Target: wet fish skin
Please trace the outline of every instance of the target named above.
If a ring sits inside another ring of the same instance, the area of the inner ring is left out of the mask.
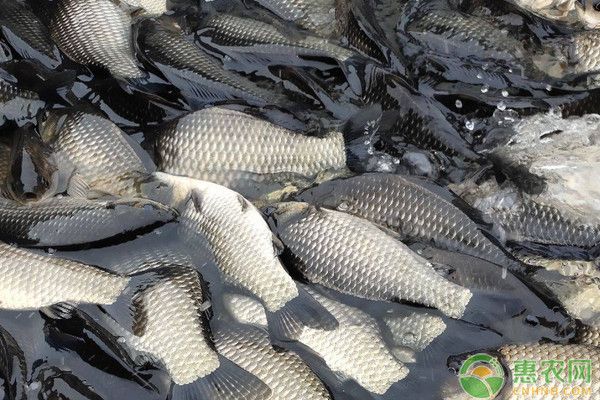
[[[44,102],[40,100],[39,95],[33,91],[17,87],[16,82],[3,78],[0,74],[0,105],[2,108],[2,115],[0,115],[0,123],[7,119],[17,121],[25,120],[33,118],[40,109],[44,106]]]
[[[155,202],[138,199],[126,199],[103,201],[93,201],[80,198],[63,197],[65,198],[53,198],[22,204],[8,200],[0,199],[0,236],[5,242],[14,243],[30,247],[61,247],[78,245],[97,242],[159,225],[173,220],[177,217],[174,211]]]
[[[147,19],[140,22],[137,27],[137,43],[141,52],[149,63],[158,68],[163,75],[186,96],[191,105],[204,105],[211,102],[238,99],[242,99],[257,105],[279,105],[284,101],[281,97],[259,87],[248,79],[227,70],[215,59],[187,40],[178,25],[173,22],[163,18],[162,20]]]
[[[131,25],[132,21],[127,8],[118,0],[60,0],[56,5],[55,11],[50,24],[50,31],[53,39],[67,56],[77,63],[105,68],[115,77],[126,79],[138,79],[143,78],[147,75],[140,69],[135,59]]]
[[[335,0],[256,0],[260,5],[269,10],[281,18],[287,21],[293,21],[301,27],[307,30],[315,33],[321,36],[328,37],[334,33],[335,25],[335,8],[336,4]]]
[[[6,386],[4,393],[12,398],[22,400],[27,400],[27,395],[26,391],[27,385],[27,375],[28,367],[24,352],[17,341],[4,327],[0,327],[0,376],[10,382],[16,382],[16,384]]]
[[[445,331],[446,325],[440,317],[424,313],[412,312],[405,316],[385,316],[384,321],[391,334],[394,341],[400,346],[406,346],[417,351],[423,351],[428,345]]]
[[[259,184],[284,181],[296,178],[311,179],[325,171],[344,170],[346,165],[346,154],[343,135],[338,132],[329,132],[323,137],[309,137],[288,130],[253,116],[238,111],[216,107],[195,112],[167,125],[156,137],[155,146],[158,162],[158,169],[168,173],[213,181],[245,194],[245,187],[254,183]]]
[[[100,116],[76,110],[69,110],[65,112],[52,112],[43,125],[41,135],[45,142],[51,145],[55,152],[56,157],[63,168],[69,166],[73,168],[75,174],[89,189],[114,194],[126,192],[130,189],[128,178],[143,176],[149,173],[150,169],[140,156],[144,151],[112,122]]]
[[[37,309],[64,302],[100,304],[107,305],[113,303],[129,283],[129,278],[107,272],[99,268],[68,260],[46,255],[35,253],[0,243],[0,269],[4,278],[0,286],[0,308],[5,309],[18,310]]]
[[[9,176],[11,163],[10,164],[11,152],[12,151],[10,146],[0,141],[0,190],[4,190],[4,188],[6,181]]]
[[[265,54],[269,56],[279,54],[298,56],[315,56],[328,57],[343,62],[356,55],[356,53],[330,42],[326,39],[310,36],[296,38],[289,38],[272,25],[251,19],[224,14],[219,14],[212,17],[205,23],[202,35],[205,34],[205,30],[210,34],[208,40],[211,45],[217,45],[221,49],[227,49],[244,54]]]
[[[169,10],[168,5],[168,0],[125,0],[126,3],[133,7],[139,7],[143,9],[147,13],[151,15],[159,15],[164,13]]]
[[[171,399],[178,400],[195,398],[256,400],[270,398],[270,389],[262,381],[222,356],[216,351],[212,336],[207,310],[209,298],[206,285],[196,270],[182,266],[176,268],[170,267],[145,272],[156,274],[156,279],[124,298],[126,305],[115,309],[107,308],[109,314],[117,319],[107,321],[114,332],[125,339],[125,343],[137,351],[148,354],[151,358],[162,363],[172,379]],[[124,320],[119,316],[128,310],[130,314],[130,320]]]
[[[338,323],[313,299],[304,290],[300,289],[281,264],[276,251],[273,235],[259,211],[247,200],[237,193],[222,186],[209,182],[157,173],[157,178],[165,184],[175,188],[173,196],[176,200],[170,200],[170,204],[179,203],[181,208],[180,227],[182,235],[197,247],[205,247],[214,260],[226,282],[247,291],[260,300],[268,311],[269,329],[279,338],[293,338],[303,326],[333,329]]]
[[[483,229],[458,207],[462,203],[456,196],[453,200],[443,193],[443,189],[429,181],[415,177],[377,173],[368,173],[355,177],[325,182],[300,194],[297,199],[318,205],[346,212],[369,220],[376,224],[390,229],[409,239],[431,243],[437,247],[470,255],[504,266],[512,266],[516,269],[515,261],[511,258],[484,234]]]
[[[336,330],[328,331],[305,328],[299,338],[300,342],[308,347],[324,360],[330,369],[348,379],[352,379],[356,381],[366,389],[374,393],[383,394],[395,383],[403,379],[408,374],[408,369],[393,356],[382,337],[378,324],[372,317],[360,310],[329,298],[305,285],[308,292],[339,320],[340,325]],[[228,293],[224,297],[225,306],[238,322],[266,326],[266,317],[264,309],[258,302],[246,296]]]
[[[21,57],[28,59],[34,59],[39,61],[47,67],[54,68],[60,65],[62,61],[60,54],[56,46],[50,39],[50,35],[47,28],[34,13],[32,9],[27,2],[19,0],[1,0],[0,7],[3,11],[0,17],[0,24],[3,35]]]
[[[548,205],[538,203],[532,200],[525,200],[519,204],[511,205],[496,204],[492,206],[494,220],[498,221],[506,233],[507,240],[521,241],[563,246],[571,246],[590,249],[600,245],[600,226],[587,223],[576,218],[571,218],[556,208]]]
[[[217,349],[221,354],[256,376],[268,385],[272,391],[272,400],[303,400],[332,399],[326,387],[304,361],[295,353],[275,346],[270,342],[268,332],[261,328],[248,325],[232,324],[215,331],[215,344]]]
[[[580,344],[592,346],[596,347],[600,347],[600,328],[593,326],[583,326],[578,330],[577,335],[575,339],[575,342]]]
[[[268,210],[273,226],[289,253],[290,264],[309,281],[349,294],[376,300],[404,300],[437,308],[447,315],[456,318],[461,317],[472,295],[469,290],[449,282],[436,273],[432,266],[402,243],[384,232],[367,220],[337,211],[317,208],[306,203],[289,202],[276,205]]]

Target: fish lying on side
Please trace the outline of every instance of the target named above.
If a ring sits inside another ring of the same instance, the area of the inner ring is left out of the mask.
[[[155,149],[158,169],[167,173],[207,180],[223,185],[244,194],[249,194],[254,186],[278,183],[284,184],[298,181],[305,185],[321,173],[328,171],[341,171],[346,169],[346,154],[343,135],[339,132],[332,131],[321,137],[311,137],[296,133],[248,114],[233,110],[217,107],[212,107],[187,115],[161,128],[155,138]]]
[[[215,344],[217,349],[221,354],[256,376],[268,385],[272,390],[271,400],[319,400],[332,399],[326,387],[304,361],[296,354],[290,351],[284,350],[271,344],[267,330],[254,326],[228,323],[221,326],[215,333]]]
[[[111,330],[123,338],[130,347],[154,360],[158,361],[165,367],[172,379],[171,396],[172,400],[209,399],[220,399],[265,400],[270,398],[271,391],[265,383],[217,352],[213,339],[207,311],[211,307],[206,286],[198,272],[193,269],[184,267],[175,267],[167,265],[166,268],[145,271],[156,275],[157,279],[147,283],[139,290],[129,294],[122,299],[125,305],[119,305],[120,300],[115,304],[115,308],[105,307],[109,315],[115,319],[106,318]]]
[[[13,120],[19,122],[23,120],[27,120],[32,118],[36,115],[38,111],[44,107],[44,103],[36,92],[18,87],[16,78],[0,70],[0,106],[2,109],[2,113],[0,116],[0,125],[7,120]]]
[[[128,4],[133,7],[139,7],[143,9],[147,14],[154,15],[159,15],[164,13],[169,10],[168,3],[169,0],[123,0]]]
[[[246,199],[239,194],[222,186],[209,182],[157,173],[158,180],[172,189],[172,197],[167,204],[172,204],[181,210],[180,229],[189,242],[196,247],[206,247],[227,283],[251,293],[265,306],[269,320],[269,329],[279,338],[294,338],[303,326],[318,328],[332,329],[338,325],[333,317],[289,276],[279,260],[273,235],[259,211]]]
[[[582,344],[596,347],[600,347],[600,328],[593,326],[584,326],[579,330],[575,339],[576,342]]]
[[[0,27],[2,34],[14,49],[22,58],[36,60],[40,62],[45,66],[49,68],[54,68],[60,65],[62,61],[57,47],[51,40],[47,27],[43,24],[35,14],[29,4],[23,0],[2,0],[0,3],[0,8],[3,12],[0,16]]]
[[[336,15],[336,0],[256,0],[260,5],[272,12],[284,20],[294,22],[304,29],[315,33],[320,36],[327,37],[331,36],[334,32],[336,23],[335,19]]]
[[[408,374],[408,369],[394,357],[388,348],[382,336],[376,321],[361,310],[330,299],[307,287],[312,296],[332,313],[340,323],[337,329],[329,331],[310,328],[304,328],[298,340],[315,352],[322,358],[330,369],[340,375],[346,380],[353,379],[366,389],[377,394],[383,394],[395,383],[403,379]],[[245,296],[234,294],[225,294],[224,299],[225,305],[229,311],[239,322],[262,326],[266,326],[265,310],[257,301]]]
[[[214,58],[186,39],[179,26],[172,20],[164,19],[147,19],[140,21],[136,27],[137,35],[137,44],[140,48],[140,52],[149,63],[158,69],[167,80],[181,91],[192,107],[198,108],[212,102],[236,99],[242,99],[259,106],[270,105],[281,105],[285,100],[280,96],[259,87],[249,80],[233,72],[228,71]]]
[[[22,204],[8,200],[0,199],[0,237],[3,241],[31,247],[57,247],[78,245],[97,242],[161,225],[175,219],[175,213],[168,208],[152,201],[137,199],[126,199],[102,201],[95,201],[78,198],[62,197],[64,198],[53,198]]]
[[[465,203],[450,192],[425,179],[400,175],[369,173],[355,177],[325,182],[300,194],[297,199],[321,206],[346,212],[369,220],[396,232],[403,238],[426,242],[440,248],[467,254],[504,266],[519,269],[518,263],[507,255],[479,224],[474,221],[465,211]]]
[[[308,35],[304,37],[290,38],[274,26],[257,20],[224,14],[218,14],[209,18],[202,26],[201,30],[196,33],[202,42],[214,47],[234,58],[239,57],[247,59],[256,58],[260,60],[266,60],[275,59],[290,62],[290,57],[326,57],[337,61],[342,64],[351,58],[355,57],[357,53],[337,45],[326,39]]]
[[[132,34],[132,28],[131,7],[119,0],[59,0],[56,5],[50,24],[50,31],[53,39],[64,53],[75,62],[85,65],[91,65],[101,67],[108,70],[114,77],[125,79],[138,79],[143,78],[147,75],[140,69],[135,58]]]
[[[61,168],[65,169],[69,167],[73,168],[70,185],[72,190],[82,192],[77,194],[87,195],[91,192],[118,194],[125,194],[131,190],[131,179],[140,177],[149,173],[151,167],[142,160],[143,150],[111,121],[100,116],[74,110],[58,111],[50,113],[41,130],[41,137],[52,147]]]
[[[438,274],[428,262],[412,251],[401,242],[390,236],[368,221],[342,212],[318,208],[306,203],[278,203],[267,210],[275,231],[286,247],[285,255],[290,265],[309,281],[346,293],[373,300],[408,301],[436,308],[450,317],[461,318],[472,295],[469,290],[448,281]]]
[[[107,305],[114,303],[118,297],[129,283],[130,278],[111,273],[96,267],[72,261],[17,248],[0,242],[0,268],[3,278],[0,284],[0,308],[14,310],[38,309],[65,302],[74,303],[85,303]]]
[[[505,380],[504,388],[499,392],[498,397],[513,400],[559,400],[564,399],[563,393],[568,392],[576,385],[581,385],[581,389],[589,388],[589,392],[584,390],[579,398],[590,400],[597,398],[597,394],[600,389],[600,370],[594,367],[600,360],[600,349],[596,347],[583,345],[546,343],[542,344],[528,343],[529,344],[506,345],[491,352],[497,358],[504,370]],[[548,374],[551,386],[557,390],[548,391],[542,390],[532,391],[532,384],[520,381],[515,375],[515,364],[524,361],[529,361],[534,363],[538,369],[540,380],[542,380],[542,371],[550,367]],[[585,363],[579,367],[578,371],[571,371],[576,380],[572,383],[566,382],[570,367],[570,360],[580,360],[582,359],[591,361],[591,367],[589,371],[589,382],[586,382],[584,377]],[[463,362],[470,354],[451,356],[448,361],[450,367],[457,371]],[[442,398],[455,400],[468,398],[463,390],[456,388],[456,394]],[[545,363],[555,361],[555,372],[551,372],[552,366]],[[508,375],[506,371],[511,371]]]
[[[417,351],[421,351],[426,348],[429,344],[446,330],[446,325],[440,317],[420,312],[412,312],[405,316],[385,316],[384,321],[387,327],[390,332],[395,343],[401,346],[406,346]]]

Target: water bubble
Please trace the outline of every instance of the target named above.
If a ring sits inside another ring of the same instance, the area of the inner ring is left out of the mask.
[[[400,164],[400,159],[395,157],[392,160],[393,164],[397,165]]]
[[[126,341],[125,337],[118,337],[117,340],[117,342],[121,343],[125,343]]]
[[[509,94],[507,90],[502,90],[501,93],[503,97],[508,97]]]
[[[472,131],[475,127],[475,123],[472,121],[468,120],[467,122],[466,120],[465,126],[468,130]]]
[[[483,75],[480,73],[479,73],[476,75],[477,79],[483,79]]]
[[[549,84],[548,83],[545,87],[545,90],[549,92],[552,90],[552,86]]]
[[[364,145],[368,145],[367,146],[371,144],[371,141],[372,140],[368,139],[364,141]]]
[[[367,153],[370,155],[373,155],[374,153],[374,149],[371,147],[367,149]]]
[[[463,106],[462,101],[457,99],[455,102],[455,104],[456,108],[461,109]]]
[[[485,84],[484,84],[481,89],[481,93],[487,93],[489,90],[489,85]]]
[[[506,104],[502,101],[498,103],[497,108],[502,111],[506,110]]]

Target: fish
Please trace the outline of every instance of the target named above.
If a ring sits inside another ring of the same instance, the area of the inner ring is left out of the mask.
[[[398,152],[395,148],[397,142],[404,142],[412,144],[422,149],[437,151],[453,156],[458,155],[468,160],[478,160],[482,158],[474,151],[471,144],[463,138],[447,120],[434,100],[424,96],[412,88],[411,84],[400,77],[375,66],[367,71],[367,83],[360,100],[367,105],[380,105],[382,113],[378,116],[379,122],[379,138],[386,146],[386,150],[395,156]]]
[[[28,367],[24,352],[17,341],[4,327],[0,327],[0,377],[7,382],[16,383],[11,385],[6,385],[4,393],[14,399],[27,400],[26,387],[27,389],[27,375]]]
[[[320,36],[328,37],[333,35],[336,24],[336,0],[257,0],[258,4],[272,12],[283,20],[287,21],[294,22],[301,27]]]
[[[259,87],[249,80],[233,72],[228,71],[214,58],[186,39],[178,24],[164,18],[162,20],[152,19],[147,19],[140,21],[136,28],[139,52],[147,61],[161,72],[169,82],[180,90],[192,107],[198,108],[210,102],[241,99],[258,106],[273,105],[279,105],[286,100],[279,95]]]
[[[461,318],[473,294],[469,290],[448,281],[436,273],[431,265],[401,242],[384,232],[367,220],[346,213],[316,207],[307,203],[287,202],[269,207],[267,211],[272,226],[285,246],[286,252],[284,256],[289,267],[295,270],[308,281],[345,293],[372,300],[407,301],[439,309],[443,313],[454,318]]]
[[[277,338],[284,339],[294,338],[302,326],[330,329],[337,327],[337,321],[288,275],[280,261],[276,250],[278,246],[267,224],[258,210],[246,199],[236,192],[214,183],[160,173],[156,173],[158,180],[173,188],[172,198],[168,204],[181,206],[181,214],[179,219],[181,236],[195,247],[206,248],[227,283],[252,294],[266,307],[269,324],[269,329]]]
[[[329,331],[310,328],[305,328],[298,340],[322,358],[330,369],[347,380],[354,380],[370,392],[383,395],[395,383],[405,378],[408,373],[408,368],[393,355],[383,337],[376,320],[359,309],[334,300],[307,286],[309,293],[335,316],[340,325],[337,329]],[[266,327],[266,319],[264,308],[255,300],[243,295],[228,293],[224,297],[225,306],[238,322]]]
[[[575,342],[580,344],[597,347],[600,347],[600,328],[593,326],[582,326],[578,331],[575,340]]]
[[[34,310],[52,306],[61,303],[83,303],[105,305],[113,304],[130,282],[130,278],[111,273],[97,267],[73,261],[14,247],[4,243],[0,243],[0,269],[4,277],[0,286],[0,309],[9,310]]]
[[[156,133],[154,150],[157,158],[157,168],[161,171],[215,182],[245,194],[251,193],[252,185],[265,185],[277,182],[299,181],[303,184],[309,183],[319,175],[327,171],[346,171],[346,152],[342,133],[335,131],[328,132],[321,137],[306,136],[286,129],[246,113],[220,107],[213,107],[189,114],[165,126]]]
[[[331,399],[328,389],[302,359],[295,353],[281,348],[271,343],[267,331],[260,327],[238,324],[228,324],[215,332],[215,345],[220,354],[236,363],[263,381],[271,388],[272,393],[270,400],[306,400]]]
[[[141,70],[135,57],[131,24],[132,24],[131,9],[119,0],[59,0],[56,5],[49,25],[51,36],[62,51],[72,60],[82,65],[100,67],[109,71],[114,77],[122,79],[138,80],[146,77],[146,73]]]
[[[131,179],[136,178],[141,178],[147,175],[153,170],[153,166],[146,160],[142,158],[146,153],[115,124],[99,115],[73,109],[62,111],[50,112],[43,123],[40,134],[43,140],[52,147],[58,163],[63,170],[71,168],[70,190],[79,195],[89,195],[93,192],[125,195],[131,191]]]
[[[0,70],[0,105],[2,108],[2,113],[0,116],[0,124],[7,120],[19,122],[30,120],[43,108],[45,104],[36,92],[26,89],[21,88],[17,85],[17,81],[15,77]]]
[[[11,166],[11,151],[12,153],[11,147],[7,144],[0,141],[0,190],[4,190],[4,187],[9,176],[11,172],[10,170]]]
[[[489,224],[484,221],[458,197],[427,179],[411,176],[376,173],[368,173],[360,176],[329,181],[306,190],[298,195],[296,199],[361,217],[395,232],[405,239],[425,242],[440,248],[466,254],[489,261],[498,265],[520,270],[519,263],[515,261],[487,231]]]
[[[148,200],[138,199],[124,199],[95,201],[81,198],[55,197],[23,204],[9,200],[0,199],[0,237],[3,241],[29,247],[66,247],[99,242],[116,237],[121,237],[132,233],[150,229],[174,220],[176,216],[175,212],[162,205]]]
[[[581,398],[590,400],[596,398],[596,394],[600,387],[600,371],[593,367],[589,370],[590,378],[589,384],[578,380],[573,383],[568,383],[566,377],[569,368],[568,364],[570,360],[590,360],[592,366],[600,361],[600,349],[590,346],[576,344],[534,343],[506,345],[492,351],[493,355],[504,369],[505,383],[504,387],[499,393],[500,397],[515,400],[558,400],[564,398],[563,394],[579,382],[584,389],[589,387],[590,391],[582,393]],[[550,370],[548,375],[552,387],[556,387],[556,391],[539,390],[532,393],[532,384],[515,379],[516,362],[532,361],[538,368],[537,373],[541,382],[543,371],[552,367],[544,362],[555,361],[559,363],[564,363],[564,366],[554,365],[558,369],[557,374],[562,378],[558,380]],[[462,363],[471,353],[458,356],[452,356],[448,359],[448,363],[452,370],[458,371]],[[458,387],[456,396],[444,397],[448,399],[460,399],[459,391],[465,393]]]
[[[411,312],[404,316],[386,315],[383,319],[395,343],[399,346],[405,346],[418,351],[422,351],[432,342],[446,330],[446,325],[442,318],[422,312]]]
[[[225,14],[218,14],[209,18],[197,33],[201,41],[222,51],[235,58],[238,54],[247,59],[254,57],[267,60],[277,56],[290,63],[290,56],[297,57],[325,57],[333,59],[342,64],[352,58],[358,56],[356,52],[342,47],[326,39],[309,35],[296,38],[290,37],[273,25],[252,19]]]
[[[26,1],[20,0],[1,0],[0,7],[3,11],[0,17],[0,29],[3,35],[14,50],[18,54],[23,58],[37,60],[45,66],[53,69],[59,66],[62,62],[61,56],[59,50],[50,38],[49,30],[37,16],[32,8]]]
[[[128,346],[145,358],[163,365],[172,379],[171,398],[175,400],[205,399],[248,399],[257,400],[270,398],[271,389],[259,379],[219,353],[216,349],[212,336],[209,318],[210,298],[201,276],[196,270],[182,266],[176,267],[169,266],[145,272],[155,274],[156,279],[146,284],[139,290],[134,291],[123,297],[122,305],[106,308],[109,317],[105,318],[111,330],[121,337]]]

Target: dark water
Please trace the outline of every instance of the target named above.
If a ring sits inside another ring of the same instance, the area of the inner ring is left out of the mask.
[[[267,66],[264,57],[237,59],[215,44],[208,46],[202,21],[216,13],[232,14],[273,24],[295,39],[307,33],[250,1],[216,0],[200,5],[179,1],[176,10],[162,19],[176,22],[187,32],[187,37],[230,71],[235,71],[267,91],[286,98],[286,104],[250,105],[257,113],[284,126],[312,134],[325,128],[345,126],[351,171],[357,172],[374,171],[425,175],[443,185],[460,182],[482,171],[506,179],[508,171],[485,157],[478,159],[470,155],[502,139],[503,129],[526,116],[559,108],[565,116],[596,112],[595,91],[571,85],[572,81],[550,77],[532,64],[529,55],[540,52],[543,40],[574,32],[573,26],[545,20],[501,1],[414,1],[405,6],[404,1],[350,1],[345,4],[353,12],[346,31],[331,36],[332,41],[358,51],[359,56],[341,66],[327,57],[279,57]],[[521,280],[500,267],[475,258],[414,244],[410,246],[432,261],[449,265],[454,271],[451,279],[473,289],[474,297],[462,320],[453,320],[432,309],[448,325],[445,331],[407,365],[411,373],[382,396],[373,395],[351,382],[342,383],[323,363],[295,344],[279,344],[297,350],[330,388],[334,399],[440,399],[442,387],[457,387],[456,376],[447,367],[448,356],[484,349],[493,349],[507,343],[531,343],[546,339],[566,344],[574,335],[572,320],[559,312],[559,305],[534,283]],[[85,305],[80,313],[64,319],[48,316],[44,311],[0,312],[0,381],[4,390],[2,399],[168,399],[171,379],[157,366],[133,359],[118,337],[111,336],[92,316],[99,310]],[[22,47],[0,38],[0,77],[17,88],[35,93],[34,99],[21,98],[0,102],[0,139],[14,147],[13,134],[23,128],[35,132],[41,109],[73,107],[100,111],[140,143],[155,126],[212,103],[188,96],[185,85],[176,88],[137,44],[139,62],[150,77],[144,83],[120,82],[100,68],[79,66],[62,54],[62,65],[51,69],[25,58]],[[193,246],[183,246],[173,223],[144,235],[127,237],[123,241],[67,251],[48,248],[51,254],[111,269],[144,249],[173,246],[199,260],[205,257]],[[22,198],[35,198],[46,185],[32,159],[24,159],[16,177]],[[363,300],[329,292],[331,296],[362,309],[379,320],[389,312],[405,313],[420,307]],[[31,1],[32,10],[45,25],[55,5],[53,1]],[[427,18],[436,13],[446,15],[451,26],[436,25]],[[213,289],[212,298],[218,298],[217,284],[207,273],[204,277]],[[219,102],[248,105],[242,98]],[[542,255],[561,256],[541,247]],[[0,7],[0,25],[4,23]]]

